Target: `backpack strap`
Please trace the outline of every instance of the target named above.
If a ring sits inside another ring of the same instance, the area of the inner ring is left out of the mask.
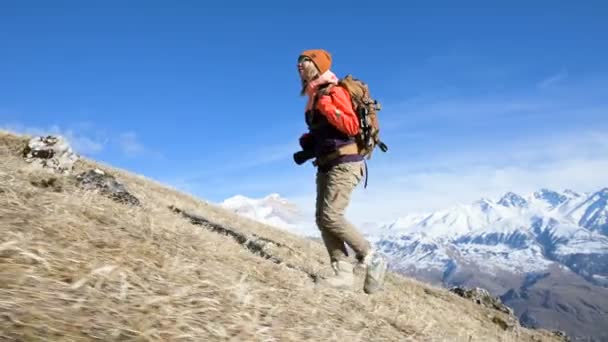
[[[315,105],[316,107],[316,102],[317,102],[320,96],[324,96],[329,95],[330,92],[332,88],[337,86],[331,83],[326,83],[328,84],[321,85],[316,92],[313,104],[313,109]]]
[[[306,121],[309,127],[310,128],[314,128],[311,125],[315,111],[317,110],[316,107],[318,101],[321,95],[322,96],[328,95],[331,90],[335,85],[330,83],[326,83],[328,84],[321,85],[317,91],[313,99],[313,102],[311,107],[310,112],[305,113],[306,115]]]
[[[368,181],[369,175],[368,171],[368,167],[366,159],[362,160],[364,161],[365,171],[365,178],[364,189],[367,188]]]

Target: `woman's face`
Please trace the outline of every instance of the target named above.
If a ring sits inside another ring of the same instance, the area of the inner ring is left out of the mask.
[[[316,67],[310,58],[306,57],[303,57],[298,60],[298,71],[300,75],[300,76],[304,81],[308,82],[312,80],[316,77],[317,77],[319,72],[318,71]]]

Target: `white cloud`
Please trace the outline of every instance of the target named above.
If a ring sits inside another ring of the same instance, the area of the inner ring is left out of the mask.
[[[564,80],[568,77],[568,74],[566,70],[562,70],[557,73],[539,82],[537,86],[542,89],[547,88],[560,82]]]
[[[144,146],[139,140],[135,132],[125,132],[120,135],[118,141],[119,145],[121,149],[124,154],[131,157],[141,155],[145,150]]]

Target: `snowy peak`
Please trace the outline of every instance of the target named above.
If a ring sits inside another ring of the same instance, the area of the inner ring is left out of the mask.
[[[472,233],[497,221],[504,217],[501,211],[509,209],[499,207],[496,203],[488,199],[482,199],[467,205],[459,205],[449,209],[435,212],[428,214],[414,214],[397,219],[391,223],[380,228],[379,235],[388,236],[406,235],[413,234],[426,237],[433,240],[435,239],[444,240],[451,237],[467,235]]]
[[[573,216],[577,216],[582,213],[580,216],[579,225],[592,231],[596,231],[608,236],[608,188],[604,188],[590,196],[590,197],[572,212]]]
[[[512,192],[507,192],[498,202],[498,204],[507,207],[525,208],[528,207],[528,202],[524,198],[519,195]]]
[[[580,194],[571,190],[561,192],[543,189],[523,197],[513,192],[507,192],[496,202],[484,198],[467,205],[461,205],[424,215],[410,215],[387,226],[375,241],[381,249],[391,257],[393,262],[409,268],[424,269],[428,267],[444,267],[450,259],[458,265],[470,264],[485,265],[515,272],[526,272],[555,263],[563,263],[568,266],[576,264],[581,274],[606,275],[608,268],[594,263],[583,263],[579,260],[571,261],[577,255],[603,255],[608,256],[608,187],[592,194]],[[494,260],[489,265],[485,260]]]
[[[542,189],[533,193],[533,198],[537,200],[546,204],[548,209],[553,209],[566,202],[569,198],[565,195],[555,191],[547,189]]]
[[[254,199],[239,195],[234,196],[225,200],[221,204],[222,207],[233,210],[234,212],[242,214],[248,214],[253,218],[259,218],[263,216],[267,217],[271,216],[275,216],[284,220],[284,221],[288,221],[299,213],[296,206],[283,199],[277,194],[272,194],[260,199]]]
[[[562,192],[567,196],[568,196],[572,199],[573,198],[580,198],[582,195],[574,191],[569,189],[566,189]]]
[[[595,193],[594,196],[598,196],[605,199],[608,198],[608,187],[606,187]]]
[[[479,208],[480,211],[484,213],[488,213],[492,211],[494,208],[494,204],[491,200],[486,198],[483,198],[479,200],[472,203],[474,208]]]
[[[223,201],[219,205],[240,215],[257,221],[266,224],[289,230],[296,233],[307,235],[311,228],[310,225],[306,220],[303,214],[296,205],[288,201],[275,193],[262,198],[256,199],[250,198],[240,195],[234,196]]]

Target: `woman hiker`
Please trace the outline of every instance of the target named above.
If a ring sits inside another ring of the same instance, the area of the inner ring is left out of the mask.
[[[298,57],[298,69],[302,84],[301,96],[307,95],[308,99],[305,111],[305,117],[309,130],[299,140],[302,150],[294,154],[294,160],[299,165],[314,157],[317,168],[316,183],[317,187],[315,219],[330,258],[335,275],[321,280],[321,283],[337,289],[352,289],[354,284],[354,265],[347,260],[348,254],[345,244],[349,245],[356,254],[356,259],[366,270],[364,289],[365,293],[374,293],[382,288],[387,267],[387,262],[380,254],[373,251],[370,244],[356,227],[345,219],[344,212],[349,203],[352,192],[362,179],[364,174],[364,158],[359,153],[354,137],[359,131],[359,121],[349,93],[345,88],[338,86],[338,78],[330,69],[332,61],[331,55],[326,50],[306,50]]]

